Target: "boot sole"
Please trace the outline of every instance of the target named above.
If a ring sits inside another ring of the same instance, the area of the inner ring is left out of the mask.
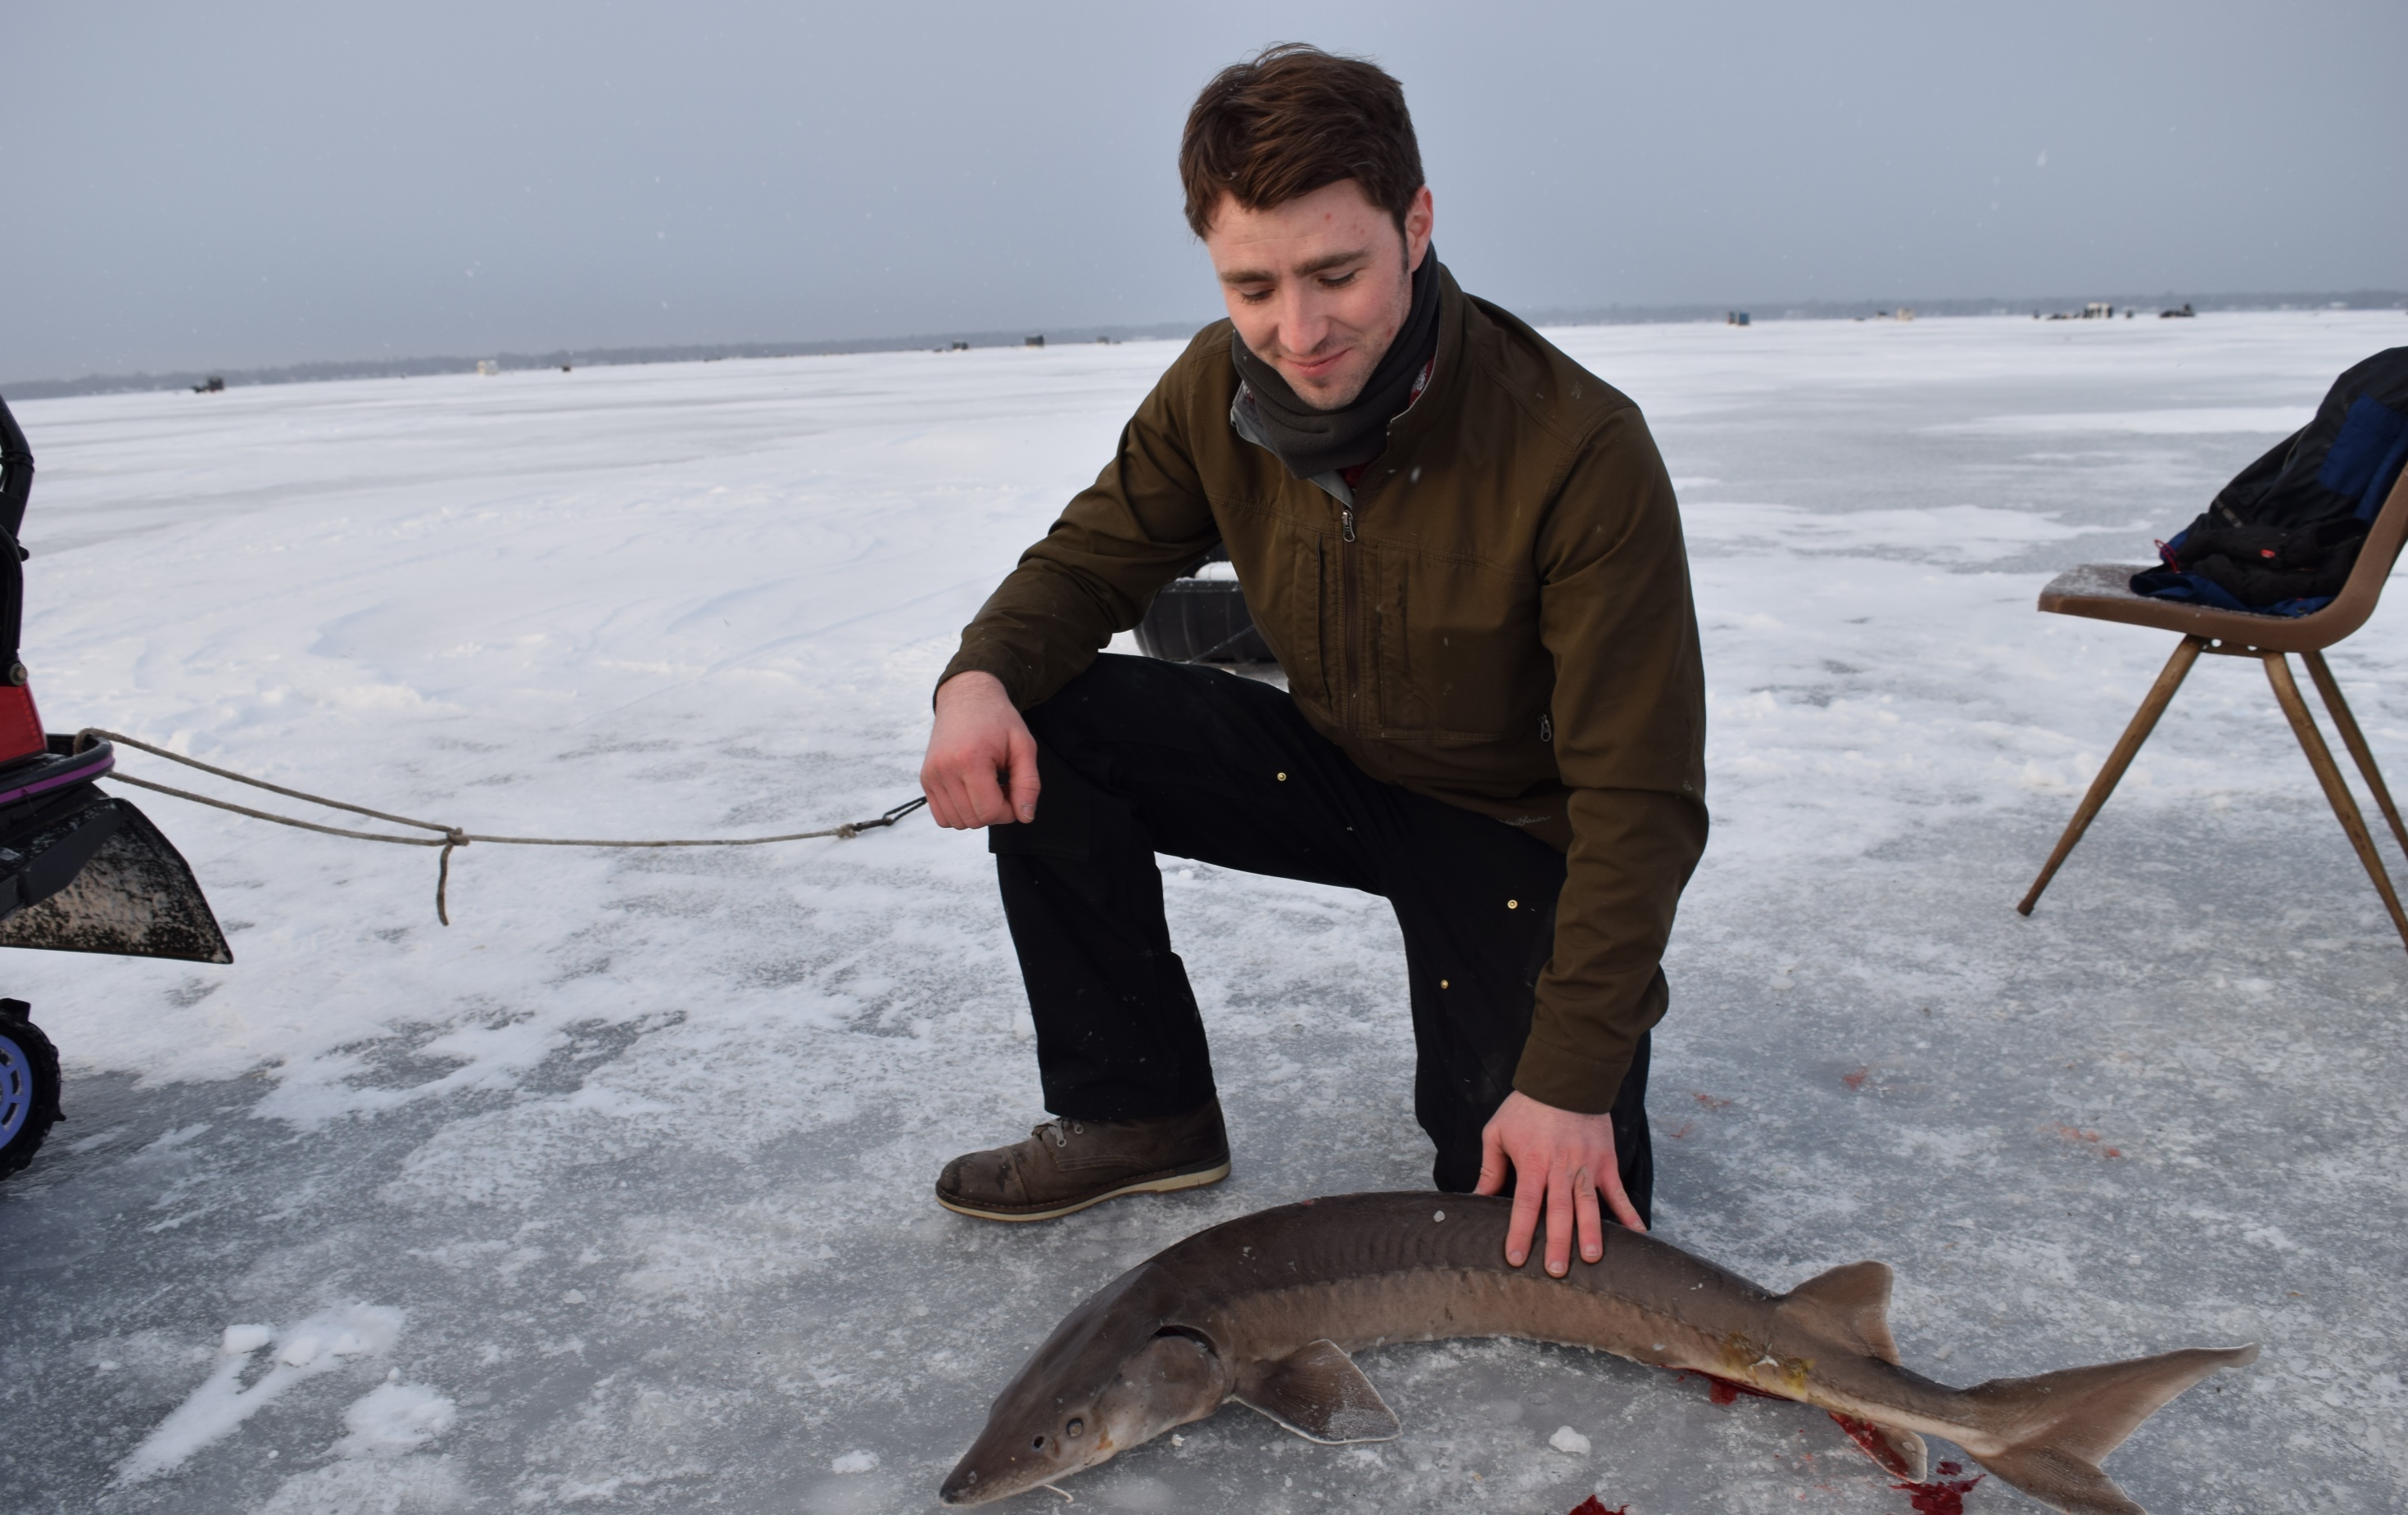
[[[938,1194],[938,1204],[950,1211],[969,1217],[1005,1222],[1039,1222],[1062,1217],[1124,1195],[1144,1193],[1169,1193],[1207,1186],[1226,1179],[1231,1171],[1231,1163],[1226,1159],[1215,1165],[1191,1172],[1144,1179],[1045,1209],[1016,1211],[982,1208]]]

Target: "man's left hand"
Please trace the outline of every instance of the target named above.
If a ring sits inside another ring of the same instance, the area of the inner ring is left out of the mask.
[[[1646,1229],[1622,1187],[1610,1114],[1586,1115],[1556,1108],[1514,1091],[1483,1130],[1484,1156],[1477,1194],[1501,1193],[1510,1169],[1514,1179],[1514,1202],[1505,1248],[1508,1265],[1519,1268],[1526,1261],[1542,1209],[1547,1219],[1544,1269],[1558,1279],[1569,1272],[1571,1244],[1576,1232],[1584,1260],[1593,1264],[1602,1260],[1604,1246],[1599,1195],[1621,1224],[1642,1233]]]

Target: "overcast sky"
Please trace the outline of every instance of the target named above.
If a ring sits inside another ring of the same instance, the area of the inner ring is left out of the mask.
[[[1214,69],[1277,39],[1371,55],[1402,79],[1419,127],[1444,257],[1469,289],[1519,309],[1696,302],[1773,307],[1795,300],[2408,287],[2408,4],[1760,5],[1267,4],[86,4],[0,0],[0,379],[566,347],[791,340],[1211,319],[1218,307],[1202,254],[1182,225],[1173,156],[1185,108]]]

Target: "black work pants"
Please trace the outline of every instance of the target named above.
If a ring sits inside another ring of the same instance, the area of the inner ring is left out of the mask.
[[[1441,1191],[1467,1192],[1478,1181],[1484,1127],[1508,1093],[1531,1022],[1535,984],[1550,956],[1565,859],[1551,847],[1499,822],[1373,779],[1307,723],[1283,691],[1219,670],[1107,654],[1025,717],[1038,743],[1042,792],[1035,822],[991,828],[1003,903],[1032,1007],[1046,1108],[1057,1115],[1098,1120],[1152,1118],[1183,1112],[1215,1093],[1205,1033],[1183,966],[1168,940],[1157,852],[1237,870],[1359,889],[1389,899],[1403,931],[1416,1050],[1415,1115],[1438,1149],[1433,1179]],[[1642,1218],[1650,1209],[1652,1158],[1643,1104],[1650,1046],[1644,1036],[1612,1112],[1623,1183]]]

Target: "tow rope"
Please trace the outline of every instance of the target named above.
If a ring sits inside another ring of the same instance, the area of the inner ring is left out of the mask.
[[[383,844],[440,849],[435,902],[439,922],[449,927],[447,892],[452,855],[458,849],[475,843],[606,849],[646,849],[745,847],[822,838],[852,839],[862,833],[892,826],[927,803],[924,794],[897,805],[875,818],[799,833],[732,838],[636,839],[588,839],[476,834],[452,826],[380,810],[280,785],[203,762],[121,734],[98,728],[85,728],[77,735],[77,750],[90,738],[97,737],[245,785],[320,806],[434,833],[430,837],[402,836],[327,825],[236,804],[113,771],[108,779],[244,816],[326,835]]]

